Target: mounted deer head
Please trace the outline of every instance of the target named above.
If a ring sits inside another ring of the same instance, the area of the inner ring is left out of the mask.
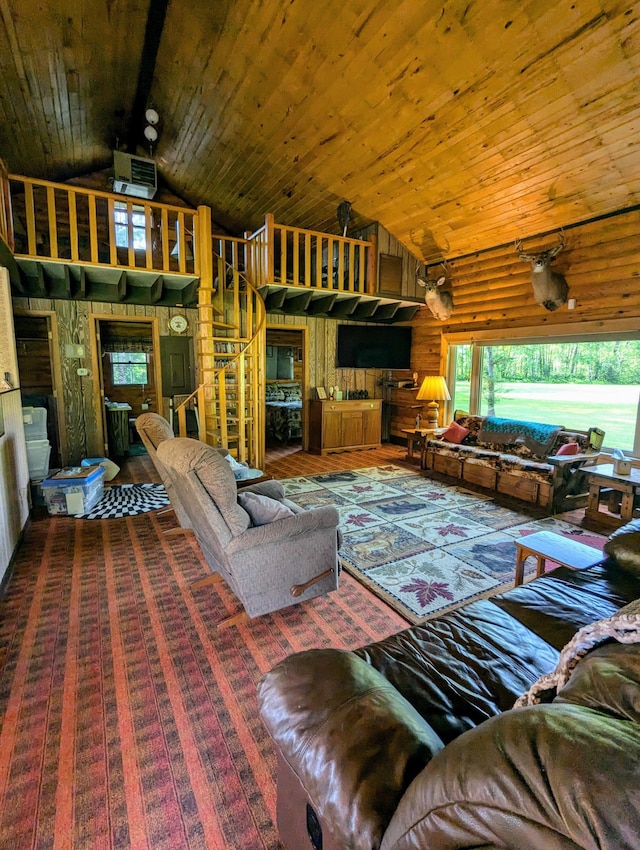
[[[429,280],[426,268],[421,271],[422,265],[418,262],[416,264],[416,281],[418,285],[425,288],[425,302],[428,307],[435,318],[441,321],[446,321],[452,314],[454,305],[452,295],[448,292],[444,292],[439,289],[446,281],[446,267],[442,263],[442,267],[445,274],[434,280]]]
[[[568,287],[565,279],[562,275],[551,270],[550,263],[564,246],[564,238],[559,234],[557,246],[536,254],[521,253],[522,245],[521,240],[516,240],[515,248],[520,260],[531,262],[531,280],[533,288],[535,301],[549,311],[554,311],[567,301]]]

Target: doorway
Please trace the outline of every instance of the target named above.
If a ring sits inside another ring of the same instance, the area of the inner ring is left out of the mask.
[[[101,440],[109,457],[116,458],[124,456],[140,447],[134,420],[143,412],[162,413],[162,389],[157,318],[140,318],[94,316],[95,349],[99,392],[99,404],[102,415],[98,423],[102,431]]]
[[[64,425],[64,412],[61,408],[62,400],[62,381],[57,339],[57,327],[54,314],[49,312],[19,313],[14,314],[14,323],[21,394],[23,407],[45,408],[46,412],[46,437],[51,447],[49,465],[51,469],[64,467],[67,461],[66,432]]]
[[[307,346],[307,327],[278,326],[267,326],[266,333],[266,389],[265,393],[266,403],[265,425],[266,429],[266,449],[269,454],[296,451],[306,448],[308,443],[306,406],[307,382],[306,354]]]

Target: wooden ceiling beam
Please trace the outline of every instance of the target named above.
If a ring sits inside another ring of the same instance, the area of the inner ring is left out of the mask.
[[[140,61],[136,90],[132,105],[129,132],[127,142],[127,152],[135,154],[139,144],[144,144],[145,111],[147,107],[154,78],[159,48],[164,27],[169,0],[150,0],[148,10],[144,41]]]

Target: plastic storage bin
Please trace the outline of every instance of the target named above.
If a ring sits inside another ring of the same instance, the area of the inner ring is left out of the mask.
[[[23,407],[22,412],[25,437],[27,442],[47,440],[47,412],[46,408],[38,407]]]
[[[49,469],[49,463],[51,451],[51,446],[48,440],[31,440],[26,443],[27,458],[28,462],[29,476],[31,481],[38,481],[43,479],[47,476]]]
[[[47,508],[50,515],[74,515],[88,512],[94,507],[103,495],[105,471],[103,466],[95,467],[78,467],[63,469],[55,475],[42,481],[41,486]]]

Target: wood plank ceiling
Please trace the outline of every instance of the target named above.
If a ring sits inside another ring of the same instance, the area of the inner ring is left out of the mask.
[[[451,0],[445,4],[424,0],[291,0],[287,3],[263,0],[169,0],[148,100],[161,114],[160,137],[153,154],[167,186],[191,204],[208,203],[220,224],[236,235],[260,225],[267,211],[286,224],[338,232],[335,208],[344,198],[352,202],[355,226],[377,219],[418,258],[428,262],[460,256],[628,208],[640,202],[640,0]],[[0,0],[0,153],[12,172],[60,180],[110,166],[112,149],[128,137],[141,66],[149,0]]]

